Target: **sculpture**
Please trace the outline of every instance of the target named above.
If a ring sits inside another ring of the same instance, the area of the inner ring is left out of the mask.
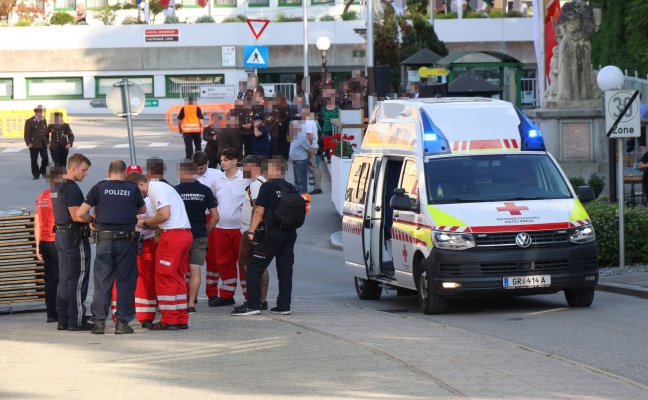
[[[595,102],[602,94],[596,84],[596,76],[591,67],[591,49],[590,38],[592,34],[598,30],[598,24],[595,18],[593,10],[584,0],[573,0],[562,7],[562,13],[558,19],[556,26],[556,39],[558,43],[554,50],[550,65],[550,75],[551,83],[545,94],[545,98],[548,106],[560,107],[577,106],[595,106]]]

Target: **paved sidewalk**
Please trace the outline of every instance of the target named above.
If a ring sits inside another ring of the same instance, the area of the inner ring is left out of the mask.
[[[113,324],[109,323],[104,336],[81,332],[55,331],[55,324],[45,324],[43,312],[0,317],[0,399],[28,398],[73,399],[98,396],[103,399],[142,397],[160,399],[287,399],[496,399],[636,399],[648,397],[648,387],[607,373],[503,341],[415,318],[306,298],[295,298],[292,316],[279,316],[265,312],[260,316],[234,317],[228,314],[232,307],[208,308],[204,302],[198,304],[199,313],[190,317],[190,330],[171,332],[151,332],[138,327],[133,335],[118,336],[113,334]]]

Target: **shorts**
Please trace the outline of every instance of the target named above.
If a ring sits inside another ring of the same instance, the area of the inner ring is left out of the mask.
[[[238,264],[241,265],[248,265],[253,251],[253,248],[248,239],[247,233],[242,235],[239,251],[239,255]]]
[[[201,238],[194,238],[190,249],[189,256],[189,264],[194,265],[201,265],[205,263],[206,253],[208,241],[208,237],[203,237]]]

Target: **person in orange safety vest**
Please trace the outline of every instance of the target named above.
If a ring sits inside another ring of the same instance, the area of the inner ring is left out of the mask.
[[[195,97],[188,97],[188,104],[181,109],[178,115],[178,123],[179,131],[182,135],[185,143],[186,159],[191,159],[194,152],[194,145],[195,147],[195,152],[202,151],[201,146],[202,139],[201,136],[204,126],[204,118],[201,110],[196,103]]]

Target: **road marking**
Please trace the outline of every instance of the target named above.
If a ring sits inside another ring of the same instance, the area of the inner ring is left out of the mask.
[[[165,147],[169,145],[169,143],[167,142],[151,142],[148,147]]]
[[[561,311],[571,309],[567,307],[563,307],[565,308],[559,308],[547,310],[535,312],[529,313],[526,315],[536,315],[548,313],[557,311]]]
[[[129,146],[129,144],[116,144],[118,145],[114,145],[113,148],[128,148]]]
[[[80,145],[82,146],[77,146],[76,149],[92,149],[98,147],[98,145]]]
[[[1,152],[14,153],[19,152],[24,149],[22,148],[6,148],[6,149]]]

